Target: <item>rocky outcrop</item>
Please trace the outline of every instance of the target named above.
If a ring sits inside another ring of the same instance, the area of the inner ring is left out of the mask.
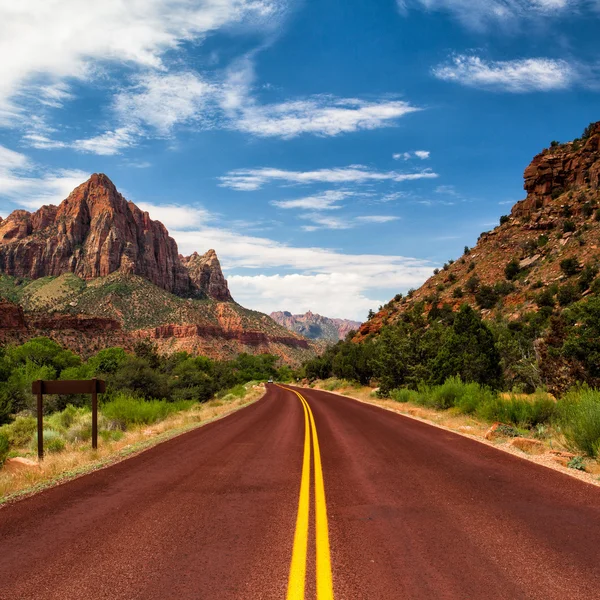
[[[206,253],[200,256],[196,251],[190,257],[181,257],[182,264],[186,267],[193,286],[199,290],[203,291],[206,295],[216,300],[229,302],[233,300],[229,291],[227,282],[222,272],[215,250],[211,249]]]
[[[269,314],[271,318],[291,331],[294,331],[310,339],[332,342],[336,342],[344,339],[352,331],[357,331],[361,324],[360,322],[342,319],[330,318],[315,314],[310,311],[302,315],[294,315],[287,311],[280,311]]]
[[[120,323],[113,319],[109,319],[94,317],[73,317],[65,315],[54,315],[50,317],[34,318],[29,325],[36,330],[45,330],[60,331],[67,330],[81,332],[95,332],[120,331],[122,328]]]
[[[0,300],[0,329],[7,330],[22,330],[26,329],[26,323],[23,310],[20,306],[10,302]]]
[[[227,340],[235,340],[244,345],[255,346],[273,344],[282,344],[293,348],[310,349],[309,343],[306,339],[291,337],[267,335],[266,333],[258,331],[228,330],[215,326],[187,325],[174,325],[165,325],[147,330],[140,330],[135,332],[136,336],[148,338],[156,340],[174,338],[180,339],[198,337],[207,338],[205,337],[220,338]]]
[[[190,257],[193,269],[191,274],[180,258],[176,244],[162,223],[153,220],[133,203],[126,201],[106,175],[94,174],[89,180],[78,187],[58,206],[44,206],[34,213],[21,210],[15,211],[0,223],[0,273],[32,279],[48,276],[57,276],[69,272],[87,280],[108,275],[116,271],[142,276],[163,289],[181,296],[200,294],[220,300],[232,300],[214,250],[199,258]]]
[[[595,192],[600,188],[600,122],[589,128],[584,139],[579,139],[567,144],[556,144],[537,155],[525,171],[524,176],[525,180],[524,187],[527,193],[527,198],[517,203],[512,210],[512,216],[520,218],[526,218],[530,217],[548,205],[565,191],[575,189],[585,189]]]

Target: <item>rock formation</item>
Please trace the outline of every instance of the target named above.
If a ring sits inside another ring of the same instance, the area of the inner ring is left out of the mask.
[[[554,143],[533,159],[524,174],[526,198],[515,205],[510,214],[502,218],[498,227],[491,231],[482,233],[476,245],[455,261],[450,260],[417,290],[413,290],[408,297],[397,296],[370,319],[362,325],[355,340],[359,341],[378,333],[384,323],[394,323],[403,313],[417,302],[424,302],[426,311],[447,305],[456,310],[465,302],[481,310],[482,316],[491,319],[498,315],[513,320],[526,313],[539,311],[538,297],[541,291],[548,290],[554,295],[562,289],[562,306],[569,301],[568,294],[574,298],[593,292],[585,286],[591,286],[600,263],[600,123],[589,125],[582,138],[563,144]],[[567,259],[571,259],[573,274],[566,273],[560,264]],[[585,266],[588,280],[582,279]],[[513,263],[513,272],[508,267],[509,263]]]
[[[343,339],[352,331],[357,331],[360,326],[360,322],[342,319],[330,318],[315,314],[310,311],[302,315],[292,315],[289,311],[271,312],[271,318],[288,329],[296,332],[310,339],[332,342],[336,342]]]
[[[203,257],[192,255],[187,261],[193,267],[193,274],[189,272],[179,256],[177,246],[162,223],[153,220],[133,203],[126,201],[106,175],[94,174],[89,180],[78,187],[58,206],[44,206],[34,213],[21,210],[15,211],[0,223],[0,273],[32,279],[48,276],[56,276],[70,272],[86,280],[106,276],[116,271],[142,276],[161,288],[178,295],[187,296],[198,293],[224,301],[232,301],[215,252],[211,251]]]
[[[187,268],[192,284],[196,289],[204,291],[208,296],[216,300],[225,301],[233,301],[229,291],[227,282],[223,275],[215,250],[211,249],[203,255],[199,255],[196,251],[190,257],[180,257],[183,265]]]

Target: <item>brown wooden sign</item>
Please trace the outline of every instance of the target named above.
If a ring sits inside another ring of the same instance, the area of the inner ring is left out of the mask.
[[[97,393],[105,393],[106,387],[105,381],[93,378],[92,380],[63,380],[51,381],[37,380],[32,383],[32,393],[37,396],[37,417],[38,439],[38,459],[43,460],[43,394],[86,394],[88,393],[92,395],[92,447],[97,450],[98,426],[97,428],[98,418]]]
[[[101,380],[94,379],[90,380],[66,380],[44,381],[39,380],[32,383],[32,393],[37,394],[41,392],[43,394],[81,394],[104,393],[106,389],[106,383]]]

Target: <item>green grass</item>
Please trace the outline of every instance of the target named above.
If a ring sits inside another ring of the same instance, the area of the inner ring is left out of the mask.
[[[572,390],[558,402],[559,422],[564,435],[573,448],[577,449],[592,457],[597,457],[600,453],[600,391],[584,387]]]
[[[108,420],[113,428],[124,430],[133,425],[150,424],[163,420],[171,414],[181,411],[190,409],[196,402],[190,401],[186,401],[168,402],[164,400],[153,400],[149,401],[136,398],[123,394],[119,394],[110,401],[102,405],[100,411],[104,418]]]

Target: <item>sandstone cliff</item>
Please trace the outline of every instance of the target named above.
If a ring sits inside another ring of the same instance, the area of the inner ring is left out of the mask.
[[[86,280],[106,276],[114,272],[139,275],[169,292],[184,296],[198,294],[226,301],[232,301],[215,252],[211,251],[202,258],[195,254],[184,262],[191,263],[193,273],[189,272],[178,253],[177,245],[161,222],[154,221],[134,204],[126,201],[106,175],[94,174],[89,180],[78,187],[58,206],[44,206],[34,213],[21,210],[15,211],[0,223],[0,273],[32,279],[72,273]]]

